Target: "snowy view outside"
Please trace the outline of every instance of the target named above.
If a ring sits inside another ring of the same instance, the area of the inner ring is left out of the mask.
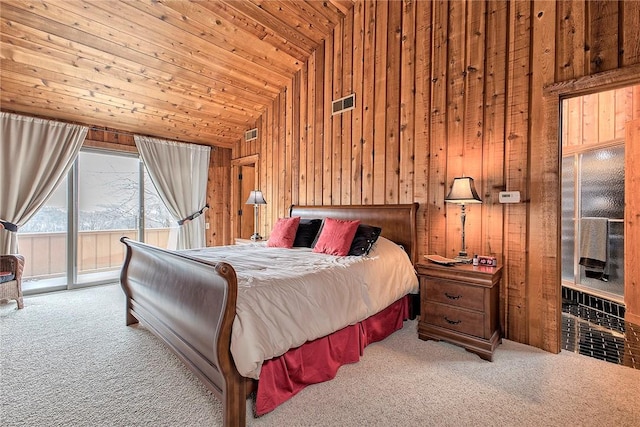
[[[139,194],[140,164],[137,157],[82,151],[78,160],[78,233],[74,236],[77,249],[77,257],[73,268],[79,276],[88,277],[87,281],[96,280],[96,273],[101,279],[117,277],[117,272],[121,267],[125,249],[119,240],[123,235],[138,240]],[[47,202],[28,223],[19,229],[18,248],[26,258],[23,286],[53,286],[69,274],[67,263],[68,213],[67,193],[68,181],[66,177]],[[171,228],[177,225],[158,196],[155,188],[145,172],[144,194],[145,214],[145,241],[158,246],[167,247]]]
[[[87,152],[81,152],[79,159],[79,231],[126,229],[136,229],[139,210],[138,192],[139,188],[139,162],[138,158]],[[20,228],[20,233],[49,232],[65,232],[67,228],[67,180],[65,179],[45,205],[27,224]],[[173,220],[159,197],[148,175],[145,170],[144,196],[146,228],[170,228]]]

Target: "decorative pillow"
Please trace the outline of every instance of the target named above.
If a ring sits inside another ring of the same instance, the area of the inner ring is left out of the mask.
[[[319,230],[322,223],[322,219],[302,219],[299,224],[294,241],[293,247],[304,247],[311,248],[313,243],[314,242]]]
[[[364,224],[360,224],[357,230],[349,251],[349,255],[356,255],[358,256],[367,255],[378,238],[381,232],[381,228]]]
[[[356,233],[360,220],[349,221],[330,218],[325,218],[317,240],[313,249],[313,252],[340,256],[344,256],[348,255],[351,244]]]
[[[300,217],[292,217],[290,218],[282,218],[278,219],[271,232],[266,246],[272,247],[292,248],[298,226],[300,221]]]

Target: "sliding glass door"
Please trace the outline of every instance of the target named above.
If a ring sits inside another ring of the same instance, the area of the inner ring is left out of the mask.
[[[156,189],[153,184],[146,168],[142,167],[144,176],[143,187],[143,198],[144,214],[143,219],[144,241],[150,244],[164,248],[169,248],[169,231],[172,226],[176,228],[177,224],[162,201]],[[170,249],[175,249],[175,245]]]
[[[124,245],[119,241],[122,236],[149,242],[154,245],[166,247],[172,221],[170,215],[159,198],[138,156],[101,150],[83,149],[68,176],[41,210],[19,232],[19,251],[27,257],[23,288],[26,294],[117,281],[124,257]]]
[[[26,259],[23,275],[23,289],[26,294],[31,289],[64,289],[67,285],[67,252],[68,218],[69,214],[68,205],[68,178],[65,178],[40,210],[23,226],[19,228],[18,245],[18,250]]]
[[[77,282],[83,283],[116,279],[124,257],[123,245],[119,240],[123,235],[137,240],[139,235],[141,205],[140,200],[140,163],[137,157],[91,151],[84,151],[79,154],[78,167],[77,275]]]

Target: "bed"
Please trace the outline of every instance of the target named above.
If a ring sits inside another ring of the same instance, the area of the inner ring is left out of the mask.
[[[270,390],[278,386],[278,380],[269,375],[266,367],[278,369],[286,356],[299,357],[296,353],[326,339],[337,339],[348,342],[356,329],[371,326],[369,342],[380,340],[397,328],[384,328],[385,322],[398,322],[399,312],[403,319],[414,316],[409,302],[416,299],[407,295],[364,319],[319,339],[306,343],[264,363],[258,381],[243,369],[244,377],[238,370],[232,351],[233,326],[239,322],[237,314],[239,274],[231,263],[203,258],[193,251],[170,251],[123,238],[127,251],[121,274],[121,285],[126,296],[126,324],[131,325],[140,322],[164,342],[223,404],[224,426],[245,426],[247,397],[263,385]],[[413,264],[416,259],[416,222],[417,204],[394,205],[322,206],[292,206],[288,216],[305,219],[332,218],[347,220],[359,219],[361,223],[381,227],[381,242],[391,241],[403,248]],[[382,333],[375,329],[383,324]]]

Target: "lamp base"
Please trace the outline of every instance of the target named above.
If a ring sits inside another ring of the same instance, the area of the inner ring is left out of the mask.
[[[256,241],[262,241],[263,239],[264,238],[257,233],[254,233],[250,238],[250,240],[255,242]]]

